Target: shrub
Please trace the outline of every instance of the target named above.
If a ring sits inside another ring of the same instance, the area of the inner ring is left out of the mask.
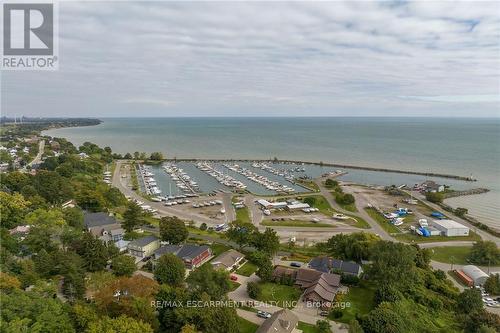
[[[260,297],[261,293],[261,286],[256,282],[249,282],[247,285],[247,292],[250,297],[254,299],[258,299]]]

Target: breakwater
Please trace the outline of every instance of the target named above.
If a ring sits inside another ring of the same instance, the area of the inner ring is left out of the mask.
[[[475,189],[471,189],[462,191],[454,191],[443,194],[445,199],[456,197],[470,195],[480,194],[485,193],[490,191],[489,189],[483,188],[473,188]]]
[[[294,160],[264,159],[210,159],[188,158],[183,158],[181,159],[175,158],[173,159],[167,159],[167,161],[177,162],[175,161],[190,162],[198,162],[202,161],[217,162],[258,162],[277,163],[296,164],[313,165],[329,167],[340,168],[363,170],[369,171],[382,172],[395,173],[433,177],[453,179],[457,180],[473,182],[478,181],[475,178],[457,175],[430,172],[426,172],[406,170],[382,168],[341,164],[322,162],[318,162]]]

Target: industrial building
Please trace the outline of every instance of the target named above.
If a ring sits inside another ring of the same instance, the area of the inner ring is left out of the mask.
[[[488,278],[490,276],[476,266],[472,265],[467,265],[462,268],[463,273],[469,277],[472,281],[474,286],[482,286]]]
[[[452,220],[444,219],[442,220],[434,220],[433,223],[433,227],[439,230],[443,236],[451,237],[454,236],[468,236],[469,234],[470,229],[467,227],[459,223]]]

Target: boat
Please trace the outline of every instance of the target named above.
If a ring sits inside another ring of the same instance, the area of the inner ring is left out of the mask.
[[[343,215],[345,214],[335,213],[337,214],[333,214],[333,218],[339,220],[346,220],[350,218],[349,216]]]

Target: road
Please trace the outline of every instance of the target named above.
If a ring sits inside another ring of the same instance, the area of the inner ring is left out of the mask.
[[[28,166],[32,167],[35,163],[35,165],[41,163],[42,159],[42,156],[44,152],[45,140],[40,140],[37,154],[34,159],[23,168],[24,171],[26,171]]]

